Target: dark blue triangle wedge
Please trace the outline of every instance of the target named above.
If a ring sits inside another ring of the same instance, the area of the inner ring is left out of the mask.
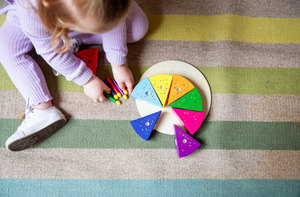
[[[159,111],[157,112],[144,117],[131,121],[131,125],[137,134],[143,139],[147,141],[148,141],[149,138],[159,117],[161,113],[161,111]]]

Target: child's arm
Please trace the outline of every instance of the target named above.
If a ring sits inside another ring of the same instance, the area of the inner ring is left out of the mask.
[[[78,85],[83,85],[87,83],[91,79],[92,75],[92,71],[87,67],[85,63],[73,55],[71,52],[67,51],[66,53],[60,54],[56,53],[51,46],[51,34],[42,23],[38,16],[37,11],[32,8],[26,3],[27,1],[15,1],[20,21],[20,24],[23,31],[30,40],[34,46],[37,54],[41,55],[46,62],[53,68],[66,77],[67,80],[75,82]],[[22,5],[18,4],[21,2]]]
[[[20,16],[20,21],[23,31],[28,37],[30,39],[36,50],[37,54],[41,55],[46,62],[53,68],[63,75],[64,75],[67,80],[75,82],[78,85],[83,85],[84,91],[85,94],[96,102],[100,101],[104,101],[106,99],[103,95],[103,91],[108,91],[110,90],[98,77],[94,76],[91,70],[87,67],[85,63],[76,57],[69,51],[62,54],[56,53],[51,46],[51,34],[44,26],[40,20],[36,12],[21,5],[17,4],[18,13]]]
[[[103,34],[103,48],[106,53],[106,57],[107,59],[111,64],[114,77],[114,78],[120,87],[122,89],[128,88],[129,95],[132,92],[133,86],[133,77],[132,73],[129,68],[125,65],[126,61],[126,57],[128,52],[127,45],[127,39],[126,24],[124,20],[120,25],[114,29],[110,31]]]

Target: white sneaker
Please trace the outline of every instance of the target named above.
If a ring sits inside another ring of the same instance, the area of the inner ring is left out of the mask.
[[[22,123],[14,134],[7,139],[6,144],[6,148],[11,151],[20,151],[25,149],[30,148],[39,143],[43,141],[49,137],[64,126],[66,122],[65,116],[54,106],[53,106],[45,110],[35,109],[37,108],[26,109],[25,114],[25,118]]]
[[[76,37],[72,38],[70,40],[71,43],[70,44],[69,52],[70,51],[74,54],[78,52],[79,50],[80,45]],[[56,76],[62,75],[54,69],[51,70],[53,70],[53,74]],[[65,44],[65,40],[63,39],[64,44]]]

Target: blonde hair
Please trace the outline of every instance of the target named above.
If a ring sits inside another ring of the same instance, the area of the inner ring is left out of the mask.
[[[54,50],[59,53],[63,53],[69,50],[70,46],[70,39],[68,35],[70,29],[64,27],[64,23],[69,23],[73,24],[76,23],[76,17],[72,16],[66,4],[63,0],[46,0],[48,5],[46,7],[43,3],[42,0],[38,0],[38,13],[40,18],[44,25],[52,34],[51,45]],[[103,29],[103,25],[110,24],[117,25],[120,21],[126,15],[128,11],[130,6],[131,0],[73,0],[74,6],[79,16],[77,17],[88,17],[97,22],[97,26],[93,28],[97,30]],[[62,46],[58,46],[58,44],[61,40],[63,36],[66,43]]]

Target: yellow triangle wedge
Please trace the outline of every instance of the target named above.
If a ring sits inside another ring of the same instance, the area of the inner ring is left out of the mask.
[[[164,107],[166,103],[168,96],[170,88],[172,81],[173,76],[172,75],[164,74],[158,74],[160,75],[156,75],[149,77],[149,79],[157,95],[160,100],[160,101],[163,106]]]

